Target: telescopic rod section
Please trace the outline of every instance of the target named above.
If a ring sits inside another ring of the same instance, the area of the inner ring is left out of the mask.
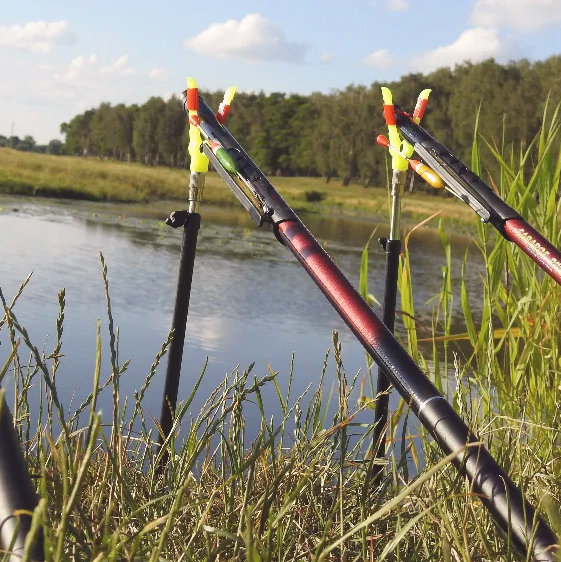
[[[384,239],[380,241],[386,255],[385,274],[385,282],[382,321],[389,330],[394,334],[396,304],[397,300],[397,289],[399,266],[399,258],[401,251],[401,239]],[[378,375],[374,419],[375,426],[372,439],[374,446],[375,457],[379,460],[386,457],[386,429],[389,407],[389,390],[391,385],[382,368],[378,368]],[[383,474],[383,466],[377,470],[374,479],[374,485],[378,485],[381,481]]]
[[[20,443],[13,426],[12,416],[3,397],[0,403],[0,546],[3,553],[12,552],[8,556],[9,562],[20,562],[24,553],[25,542],[31,527],[31,515],[38,503],[36,494],[21,449]],[[29,560],[43,562],[44,556],[43,533],[39,531],[29,551]]]
[[[290,249],[367,351],[384,371],[391,382],[433,437],[445,454],[457,453],[453,462],[460,472],[467,477],[473,493],[478,495],[501,529],[508,533],[517,549],[525,556],[529,552],[533,560],[541,562],[556,562],[557,537],[524,498],[522,494],[452,407],[438,391],[337,267],[270,183],[228,131],[218,123],[212,112],[201,97],[199,115],[203,132],[226,149],[236,162],[237,170],[233,172],[227,171],[207,145],[204,150],[213,165],[235,194],[242,183],[248,188],[256,205],[254,214],[260,221],[272,224],[277,238]]]
[[[423,424],[433,436],[446,455],[461,450],[466,444],[479,442],[452,407],[440,394],[340,271],[313,237],[300,222],[286,222],[280,223],[279,228],[284,241],[368,352],[380,366]],[[503,531],[508,532],[509,527],[514,544],[522,553],[526,553],[531,544],[533,560],[543,562],[554,562],[557,538],[544,521],[537,517],[533,509],[506,474],[481,444],[466,449],[456,457],[454,464],[469,479],[474,493],[480,495],[481,499]]]

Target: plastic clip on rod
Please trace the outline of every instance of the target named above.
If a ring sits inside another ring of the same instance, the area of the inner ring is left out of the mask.
[[[234,86],[227,89],[224,95],[223,101],[222,101],[216,114],[216,119],[220,124],[224,124],[226,121],[230,112],[231,104],[237,90],[237,87]]]
[[[199,114],[203,136],[219,141],[235,160],[238,168],[235,178],[244,183],[259,203],[256,211],[263,221],[272,224],[276,235],[291,251],[371,356],[384,371],[391,382],[446,454],[456,453],[454,463],[460,472],[467,477],[473,493],[479,496],[501,529],[509,534],[516,548],[524,554],[529,553],[535,562],[556,562],[558,548],[557,537],[537,514],[518,489],[452,407],[442,396],[334,263],[225,127],[221,126],[201,98]],[[222,167],[207,145],[203,145],[206,153],[217,170],[237,196],[241,189],[230,173]]]

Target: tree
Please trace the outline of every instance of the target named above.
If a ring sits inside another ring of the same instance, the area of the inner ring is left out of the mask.
[[[61,124],[60,131],[65,137],[65,147],[69,155],[70,154],[88,156],[92,150],[91,131],[91,123],[96,111],[92,109],[87,111],[80,115],[75,116],[70,122]]]
[[[102,103],[96,110],[90,125],[92,150],[95,154],[101,157],[106,156],[111,156],[115,157],[115,134],[113,130],[115,120],[114,115],[114,111],[110,103]]]
[[[165,102],[159,97],[151,97],[144,105],[140,107],[135,119],[133,129],[133,146],[138,158],[145,163],[157,165],[159,162],[160,156],[158,138],[159,123],[165,111]]]
[[[52,155],[59,155],[62,153],[63,143],[58,139],[53,139],[48,143],[46,153]]]
[[[133,125],[135,116],[139,108],[135,105],[128,108],[123,104],[119,104],[113,108],[113,114],[114,118],[112,130],[114,155],[121,160],[125,158],[130,161],[133,150],[132,146],[133,142]]]
[[[180,106],[177,97],[172,97],[165,105],[160,119],[158,123],[157,134],[158,149],[160,154],[169,165],[174,166],[178,164],[180,156],[184,152],[182,139],[185,127],[186,115],[184,111]]]
[[[36,142],[32,136],[28,135],[26,135],[22,141],[20,141],[18,146],[17,147],[18,150],[29,152],[34,151],[34,150],[36,146]]]

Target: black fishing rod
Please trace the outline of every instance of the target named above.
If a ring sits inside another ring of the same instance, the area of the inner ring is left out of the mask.
[[[291,251],[358,339],[389,379],[439,445],[445,454],[456,454],[453,463],[468,480],[474,494],[478,495],[500,528],[511,537],[514,545],[525,557],[528,552],[533,560],[541,562],[555,562],[559,544],[554,533],[537,513],[508,476],[430,381],[338,268],[293,211],[226,128],[220,124],[203,98],[199,96],[199,111],[196,123],[203,140],[202,149],[214,167],[258,225],[270,224],[277,239]]]
[[[0,547],[3,555],[7,553],[7,561],[12,562],[21,561],[25,551],[25,545],[31,526],[33,510],[39,505],[37,498],[21,448],[19,439],[14,429],[12,417],[2,392],[0,400]],[[31,562],[42,562],[44,558],[44,547],[43,532],[39,530],[33,543],[29,545],[28,555]]]
[[[442,179],[448,190],[471,207],[481,218],[482,222],[488,222],[506,239],[515,243],[539,266],[561,286],[561,252],[523,219],[520,215],[498,196],[494,190],[451,152],[436,140],[407,113],[396,107],[396,124],[404,138],[413,145],[416,152]]]

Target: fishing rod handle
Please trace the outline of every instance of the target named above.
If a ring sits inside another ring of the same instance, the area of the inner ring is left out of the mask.
[[[482,444],[465,447],[480,442],[448,402],[442,396],[347,279],[301,222],[297,220],[281,222],[278,226],[280,236],[363,346],[383,370],[402,397],[410,404],[411,408],[439,445],[446,455],[461,450],[452,463],[468,478],[473,492],[478,495],[501,529],[512,537],[513,544],[522,554],[532,550],[532,559],[537,562],[555,562],[558,539],[545,522],[537,516],[533,508]]]
[[[518,246],[549,275],[561,286],[561,252],[550,243],[538,232],[525,221],[523,219],[513,220],[505,221],[505,232],[509,239]]]

